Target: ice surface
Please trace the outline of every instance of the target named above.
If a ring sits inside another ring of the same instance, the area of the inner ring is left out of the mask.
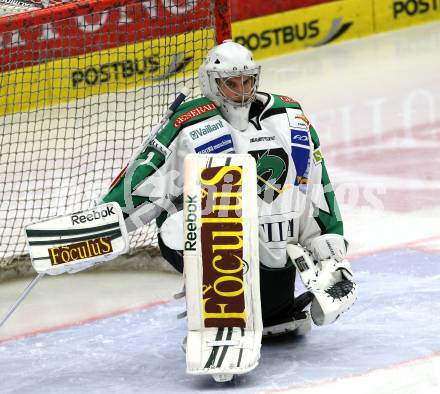
[[[168,304],[64,330],[0,344],[1,393],[77,393],[81,391],[89,393],[137,393],[219,391],[227,393],[251,393],[259,391],[272,391],[286,386],[292,388],[313,384],[335,378],[343,378],[434,354],[440,351],[440,285],[440,256],[408,250],[383,253],[358,260],[353,264],[359,288],[359,298],[353,308],[333,325],[315,328],[305,337],[286,336],[263,341],[261,364],[251,373],[237,378],[229,384],[218,385],[208,377],[190,376],[185,373],[185,358],[180,346],[186,330],[186,321],[176,319],[176,315],[184,309],[184,303],[175,301]]]

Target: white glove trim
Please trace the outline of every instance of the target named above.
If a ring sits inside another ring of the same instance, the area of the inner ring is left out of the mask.
[[[344,237],[340,235],[336,234],[324,234],[313,239],[310,244],[310,250],[313,256],[316,261],[320,261],[328,259],[334,259],[338,261],[342,261],[346,257],[347,249],[346,247],[347,243]]]
[[[332,323],[344,312],[350,308],[356,299],[356,285],[352,280],[352,274],[350,263],[346,260],[339,262],[333,259],[328,259],[315,264],[310,253],[299,245],[287,245],[287,251],[293,263],[296,267],[305,286],[309,290],[314,294],[315,298],[312,302],[311,311],[311,315],[313,320],[316,325],[323,325]]]

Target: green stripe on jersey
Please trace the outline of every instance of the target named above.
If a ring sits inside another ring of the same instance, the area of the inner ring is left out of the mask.
[[[155,138],[168,149],[179,133],[188,123],[192,123],[206,119],[220,113],[217,108],[209,111],[199,111],[198,108],[208,105],[214,106],[212,102],[205,98],[199,98],[182,104],[164,127],[158,133]],[[129,194],[131,194],[136,187],[165,163],[165,156],[159,151],[152,146],[148,146],[136,159],[136,163],[140,163],[131,176],[130,189]],[[124,174],[105,197],[103,198],[103,202],[109,202],[113,201],[118,202],[121,207],[126,207],[124,195],[124,188],[126,181],[127,174]],[[138,206],[149,200],[147,197],[131,196],[134,207]],[[180,116],[184,115],[193,110],[201,114],[189,114],[185,120],[176,125],[176,121]],[[144,165],[141,161],[145,161]]]
[[[186,124],[198,122],[221,113],[217,108],[210,110],[204,110],[209,106],[214,107],[214,104],[209,99],[202,97],[182,104],[177,110],[165,127],[159,132],[156,138],[157,140],[167,147],[169,146],[180,131]],[[181,120],[176,126],[176,120],[184,115],[185,120]],[[191,114],[190,111],[200,112],[198,114]]]
[[[314,147],[314,149],[316,149],[320,147],[320,141],[318,135],[316,131],[312,125],[310,125],[309,129],[312,140]]]
[[[324,196],[328,205],[329,209],[329,213],[326,212],[318,208],[317,212],[315,214],[315,219],[321,230],[322,234],[332,233],[336,234],[343,235],[343,223],[342,218],[340,212],[330,180],[328,174],[325,164],[323,159],[322,164],[322,180],[321,182],[324,189]]]
[[[158,168],[162,166],[165,161],[165,156],[153,147],[147,147],[145,151],[139,154],[135,162],[137,165],[133,173],[128,174],[126,173],[121,177],[117,183],[103,199],[103,202],[110,202],[115,201],[122,207],[126,207],[125,194],[130,196],[132,204],[136,207],[149,200],[147,199],[149,198],[137,196],[131,196],[131,194],[137,186],[149,176],[155,172]],[[129,191],[125,192],[125,187],[128,186],[126,181],[127,175],[131,176],[130,189]]]
[[[271,94],[274,99],[274,102],[271,108],[289,108],[300,109],[301,111],[301,107],[299,103],[289,97],[280,95],[272,94]],[[292,101],[287,101],[290,100]]]

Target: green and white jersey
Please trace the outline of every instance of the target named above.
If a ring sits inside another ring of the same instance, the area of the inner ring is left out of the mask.
[[[143,225],[157,217],[159,226],[166,216],[175,212],[175,203],[183,193],[183,164],[185,156],[190,153],[249,153],[255,158],[257,165],[258,200],[259,210],[260,259],[263,265],[273,268],[283,268],[287,263],[286,243],[299,243],[308,248],[312,239],[322,234],[333,233],[343,235],[343,225],[321,151],[317,133],[305,116],[298,102],[288,97],[259,92],[251,108],[248,128],[244,131],[235,130],[223,117],[221,113],[212,102],[205,98],[193,100],[180,106],[168,123],[136,159],[136,164],[118,177],[105,197],[104,202],[117,201],[123,209],[129,231]]]

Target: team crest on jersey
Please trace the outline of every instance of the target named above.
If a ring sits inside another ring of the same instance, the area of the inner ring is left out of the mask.
[[[258,193],[259,198],[268,203],[270,203],[276,199],[280,194],[292,187],[291,185],[285,186],[289,163],[288,154],[281,148],[276,148],[272,149],[252,151],[248,152],[255,158],[256,162],[257,175]]]

